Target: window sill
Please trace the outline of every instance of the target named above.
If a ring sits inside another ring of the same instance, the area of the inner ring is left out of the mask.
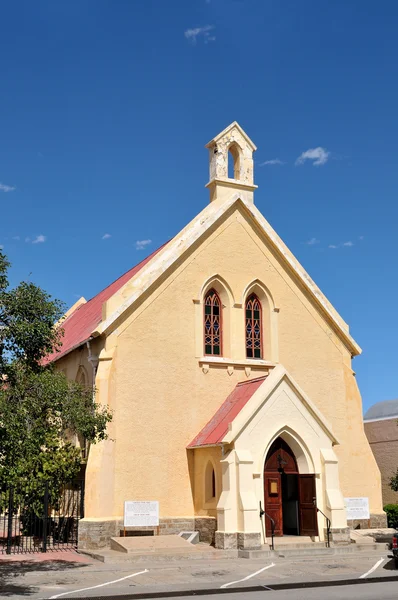
[[[205,356],[198,359],[198,361],[204,373],[207,373],[211,366],[219,367],[222,366],[226,367],[229,374],[231,375],[235,368],[244,368],[248,377],[252,369],[270,370],[277,365],[273,362],[261,359],[245,359],[239,360],[223,357]]]

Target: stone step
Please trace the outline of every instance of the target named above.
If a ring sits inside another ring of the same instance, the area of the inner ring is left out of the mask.
[[[228,558],[238,558],[238,550],[217,550],[213,549],[194,552],[159,552],[123,553],[119,551],[107,548],[94,551],[85,550],[80,552],[104,563],[116,563],[120,562],[137,563],[167,562],[191,560],[222,560]]]
[[[303,544],[301,548],[294,548],[290,545],[283,549],[279,546],[272,551],[265,548],[260,550],[239,550],[238,554],[240,558],[257,559],[268,558],[272,557],[289,558],[311,557],[316,558],[322,556],[326,556],[354,554],[360,552],[384,551],[389,548],[387,544],[378,543],[363,545],[359,545],[355,544],[336,546],[329,548],[322,542],[319,543]]]
[[[282,542],[278,542],[274,543],[275,551],[295,550],[300,549],[309,549],[322,548],[326,548],[326,542],[315,542],[309,541],[311,542],[296,542],[294,543],[290,542],[286,544]]]

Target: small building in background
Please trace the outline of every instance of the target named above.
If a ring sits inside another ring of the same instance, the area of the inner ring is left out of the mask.
[[[391,488],[389,484],[391,478],[396,472],[398,468],[398,399],[378,402],[368,409],[364,417],[364,428],[370,445],[381,473],[382,483],[383,506],[393,503],[398,503],[398,492],[394,492]]]

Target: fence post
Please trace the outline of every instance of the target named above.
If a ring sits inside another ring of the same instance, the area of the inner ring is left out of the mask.
[[[78,518],[84,518],[84,513],[85,493],[85,479],[83,479],[80,483],[80,500],[79,513]]]
[[[11,554],[12,540],[13,513],[14,506],[13,505],[13,488],[11,485],[9,488],[8,517],[7,538],[6,554]]]
[[[45,484],[44,499],[44,503],[43,501],[44,506],[43,525],[43,539],[42,552],[46,553],[47,549],[47,537],[48,515],[48,482],[46,482]]]

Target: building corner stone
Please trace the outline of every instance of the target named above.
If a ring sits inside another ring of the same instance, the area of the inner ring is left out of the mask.
[[[237,550],[237,533],[228,533],[219,531],[215,531],[215,546],[217,549],[232,550]]]
[[[350,527],[346,527],[342,528],[330,528],[330,536],[329,540],[332,546],[337,546],[350,545],[351,542],[350,537]],[[327,541],[327,529],[325,528],[324,533],[324,537]]]
[[[261,549],[261,532],[243,533],[239,532],[237,535],[237,545],[238,549],[243,550],[257,550]]]

